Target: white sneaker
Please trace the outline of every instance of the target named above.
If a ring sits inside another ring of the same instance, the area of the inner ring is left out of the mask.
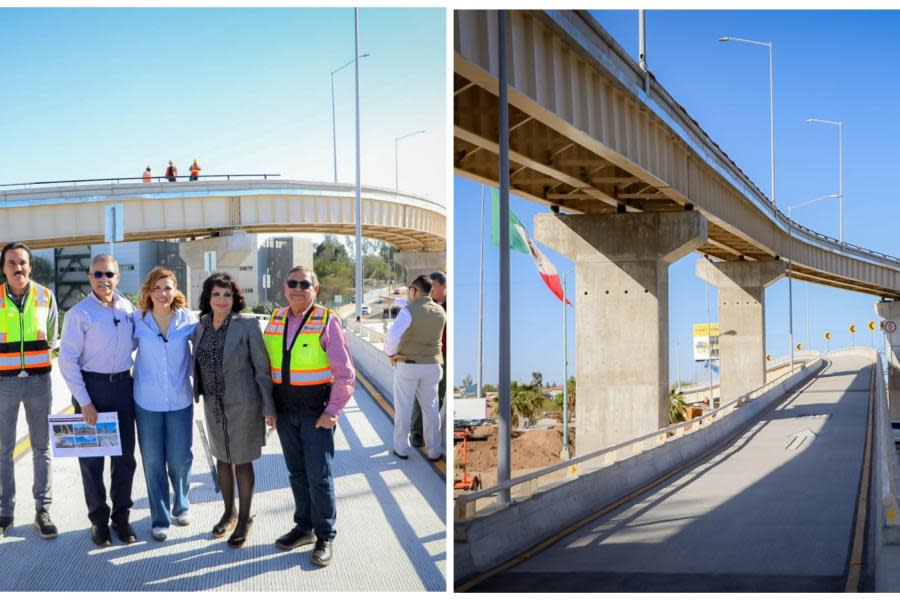
[[[151,529],[151,534],[154,539],[158,541],[163,541],[167,539],[168,533],[168,527],[155,527]]]
[[[186,526],[190,524],[191,520],[190,509],[179,515],[174,517],[174,521],[177,525],[182,526]]]

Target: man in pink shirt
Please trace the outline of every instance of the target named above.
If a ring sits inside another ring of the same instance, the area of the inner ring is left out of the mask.
[[[332,471],[334,452],[334,433],[341,411],[354,393],[355,373],[340,319],[336,314],[314,301],[320,285],[312,268],[297,265],[289,273],[283,289],[290,306],[275,310],[265,331],[264,338],[272,369],[273,391],[277,415],[277,427],[295,501],[294,528],[274,542],[279,548],[288,549],[315,543],[311,561],[316,565],[327,566],[331,561],[335,536],[336,504]]]

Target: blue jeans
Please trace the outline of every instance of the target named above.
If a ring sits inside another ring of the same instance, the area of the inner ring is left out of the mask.
[[[189,510],[189,502],[187,496],[193,456],[191,452],[193,405],[177,411],[148,411],[135,403],[135,414],[143,467],[147,486],[152,528],[171,526],[171,517],[181,515]],[[169,481],[172,487],[171,505],[170,503]]]
[[[305,531],[314,531],[318,538],[328,540],[335,539],[336,503],[332,466],[334,455],[334,429],[315,428],[316,417],[297,415],[279,414],[277,420],[277,428],[290,478],[290,482],[295,502],[294,522]]]

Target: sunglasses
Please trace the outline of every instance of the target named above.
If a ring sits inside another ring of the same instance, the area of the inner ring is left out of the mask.
[[[306,280],[302,280],[298,281],[298,280],[288,279],[286,282],[287,287],[293,289],[299,286],[301,289],[306,290],[310,289],[312,287],[312,283]]]
[[[98,271],[94,271],[92,276],[96,279],[101,279],[104,277],[111,279],[115,277],[116,273],[107,271],[107,272]]]

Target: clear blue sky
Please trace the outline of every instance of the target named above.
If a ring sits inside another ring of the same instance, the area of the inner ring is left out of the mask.
[[[169,158],[184,172],[196,157],[206,173],[273,172],[304,180],[329,181],[333,178],[330,73],[354,57],[353,9],[0,9],[0,54],[3,64],[3,109],[0,113],[0,183],[53,179],[139,176],[148,162],[160,176]],[[445,203],[446,147],[445,9],[372,9],[360,9],[360,52],[372,54],[360,62],[362,173],[363,184],[394,188],[394,138],[424,128],[428,133],[400,141],[400,188]],[[352,65],[335,75],[339,181],[354,182],[354,81]]]
[[[647,11],[648,66],[659,81],[715,141],[764,192],[769,194],[769,97],[768,56],[766,48],[717,41],[722,35],[774,42],[775,54],[776,181],[778,203],[782,208],[838,190],[837,128],[804,123],[807,117],[844,121],[844,240],[900,257],[900,205],[895,201],[890,179],[898,161],[900,83],[890,69],[900,61],[900,13],[868,11]],[[512,378],[529,381],[532,371],[542,371],[545,381],[562,381],[562,310],[559,302],[545,288],[527,254],[512,253]],[[455,176],[455,381],[475,372],[476,356],[480,184]],[[676,378],[675,345],[679,341],[681,379],[691,379],[696,371],[690,355],[692,323],[706,322],[705,284],[693,274],[698,255],[692,254],[670,267],[670,377]],[[879,298],[811,284],[809,291],[811,347],[824,351],[823,331],[832,331],[832,349],[850,344],[849,325],[854,322],[859,330],[876,317],[872,306]],[[497,332],[498,248],[486,245],[484,382],[497,381]],[[767,352],[779,357],[788,353],[788,280],[783,280],[766,289]],[[638,11],[591,11],[631,56],[637,58]],[[838,201],[826,200],[794,212],[795,220],[817,231],[838,237]],[[794,283],[794,336],[806,347],[806,283]],[[510,207],[533,233],[533,215],[549,209],[514,197]],[[543,247],[561,274],[573,263]],[[570,311],[570,374],[574,373],[574,311]],[[710,286],[711,320],[716,321],[716,289]],[[870,344],[870,333],[856,334],[856,344]],[[882,337],[876,333],[875,344],[881,349]]]

